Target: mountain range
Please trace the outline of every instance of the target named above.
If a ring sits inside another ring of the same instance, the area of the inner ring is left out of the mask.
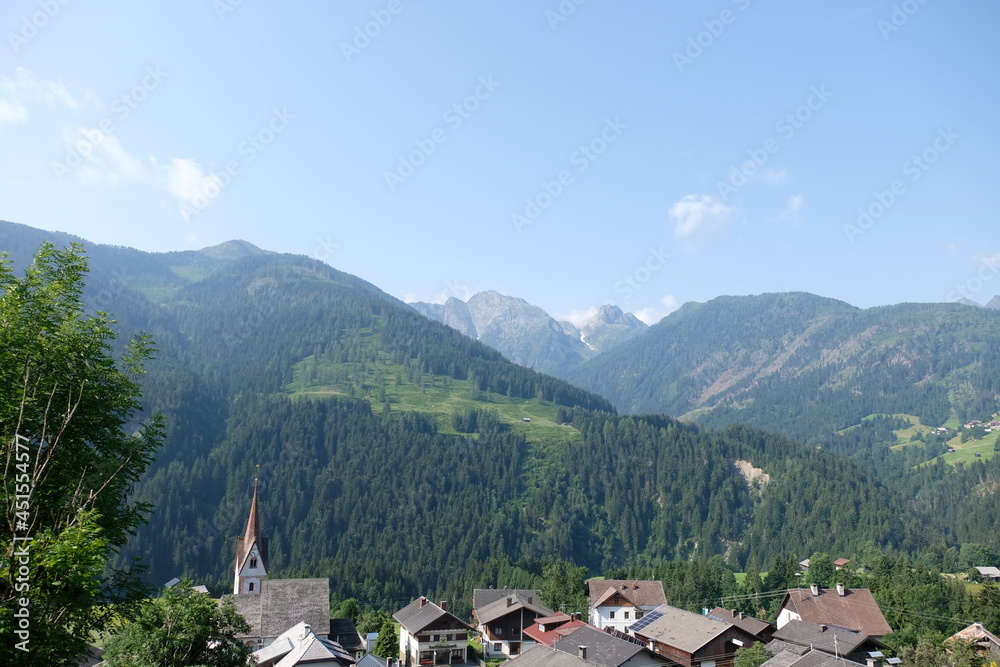
[[[908,305],[866,310],[807,294],[724,297],[705,304],[689,304],[651,328],[634,327],[626,315],[607,310],[608,326],[634,330],[623,340],[605,345],[599,325],[558,334],[601,350],[572,370],[604,395],[516,364],[483,342],[491,335],[514,334],[519,317],[557,332],[533,307],[488,293],[451,308],[481,341],[426,316],[369,283],[309,258],[266,251],[235,240],[198,251],[155,253],[83,242],[91,264],[84,302],[113,314],[124,339],[141,330],[151,333],[158,350],[143,382],[145,409],[166,415],[167,440],[136,490],[135,499],[156,506],[150,520],[120,554],[120,565],[142,557],[154,583],[185,574],[221,593],[231,582],[233,540],[243,532],[255,475],[260,481],[262,530],[270,537],[272,569],[284,576],[327,576],[336,595],[387,606],[423,593],[465,600],[472,588],[507,585],[496,574],[512,566],[536,570],[556,560],[570,560],[596,574],[635,562],[717,556],[737,568],[787,555],[855,552],[869,545],[914,554],[932,546],[979,542],[999,549],[1000,458],[986,456],[965,468],[931,464],[941,447],[866,445],[869,459],[855,458],[738,423],[719,428],[688,424],[662,414],[747,417],[793,431],[799,409],[849,427],[870,414],[911,411],[933,422],[946,414],[996,412],[997,312],[956,305]],[[24,267],[44,238],[62,246],[82,239],[0,221],[3,248],[17,267]]]
[[[560,375],[601,353],[611,349],[646,328],[646,324],[630,313],[624,313],[618,306],[604,305],[586,322],[579,327],[567,321],[557,321],[542,309],[522,299],[502,295],[495,291],[474,293],[466,302],[451,296],[444,304],[417,302],[408,304],[426,317],[447,325],[502,352],[511,361],[546,373]]]

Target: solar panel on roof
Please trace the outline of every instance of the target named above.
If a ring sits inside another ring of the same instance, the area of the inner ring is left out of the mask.
[[[637,621],[630,626],[629,625],[629,630],[633,632],[639,631],[645,628],[654,621],[662,617],[663,613],[655,610],[644,615],[643,618]]]

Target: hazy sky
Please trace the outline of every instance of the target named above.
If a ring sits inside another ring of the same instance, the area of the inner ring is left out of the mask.
[[[436,301],[489,289],[524,298],[554,314],[575,317],[602,303],[614,303],[651,321],[686,301],[732,294],[803,290],[864,306],[968,297],[983,304],[1000,291],[998,82],[1000,3],[977,0],[843,0],[839,2],[622,0],[415,0],[337,1],[197,0],[148,1],[6,0],[0,9],[0,218],[151,251],[194,249],[238,238],[267,249],[314,256],[404,299]]]

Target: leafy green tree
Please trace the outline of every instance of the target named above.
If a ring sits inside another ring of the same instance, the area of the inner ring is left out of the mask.
[[[357,599],[353,598],[348,598],[335,607],[331,613],[331,618],[338,619],[348,619],[353,622],[357,623],[361,615],[361,611]]]
[[[734,667],[759,667],[774,655],[760,642],[755,642],[751,646],[738,648],[735,652]]]
[[[357,622],[357,629],[360,634],[364,635],[371,632],[379,632],[386,622],[391,622],[391,617],[387,612],[380,610],[369,610],[362,613]]]
[[[5,470],[0,488],[0,642],[0,664],[59,664],[73,660],[85,651],[91,633],[107,630],[116,617],[128,617],[144,594],[135,570],[104,571],[109,557],[147,517],[149,505],[128,503],[126,498],[145,470],[163,437],[159,418],[139,426],[141,364],[152,355],[152,346],[144,336],[131,341],[120,358],[113,356],[114,323],[106,313],[85,314],[81,296],[88,264],[79,244],[61,250],[45,242],[21,279],[15,276],[8,260],[0,257],[0,456]]]
[[[399,656],[399,637],[397,625],[391,619],[387,618],[383,623],[379,631],[378,639],[372,652],[377,656],[384,658],[394,658]]]
[[[812,584],[817,584],[823,587],[828,587],[835,583],[834,580],[836,571],[830,554],[819,552],[813,554],[809,560],[809,567],[806,576],[807,583]]]
[[[190,665],[221,667],[236,667],[246,665],[252,651],[250,647],[236,636],[250,632],[250,626],[238,613],[232,601],[228,599],[221,604],[207,595],[194,590],[189,579],[163,591],[161,596],[144,605],[137,619],[125,625],[120,632],[109,638],[104,659],[110,667],[146,667],[152,665],[167,667],[184,667]]]
[[[582,566],[578,567],[569,562],[555,562],[543,567],[543,583],[541,593],[542,601],[552,609],[570,612],[576,611],[585,612],[588,607],[586,580],[587,568]]]

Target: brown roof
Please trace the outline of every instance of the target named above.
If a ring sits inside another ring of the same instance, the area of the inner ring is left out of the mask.
[[[841,596],[834,589],[819,589],[819,595],[813,596],[810,589],[790,589],[786,594],[781,606],[795,612],[805,622],[833,625],[857,631],[872,637],[880,637],[893,632],[869,589],[845,589],[845,595]]]
[[[958,640],[970,641],[984,648],[994,651],[1000,651],[1000,637],[986,630],[982,624],[978,623],[974,623],[951,636],[945,641]]]
[[[244,537],[237,539],[235,569],[237,573],[241,571],[254,544],[258,544],[263,568],[268,571],[268,539],[260,535],[258,505],[258,483],[255,479],[253,496],[247,526]]]
[[[588,584],[589,588],[589,598],[592,608],[600,606],[617,593],[637,607],[647,607],[651,609],[666,603],[666,599],[662,582],[657,580],[590,580]]]

